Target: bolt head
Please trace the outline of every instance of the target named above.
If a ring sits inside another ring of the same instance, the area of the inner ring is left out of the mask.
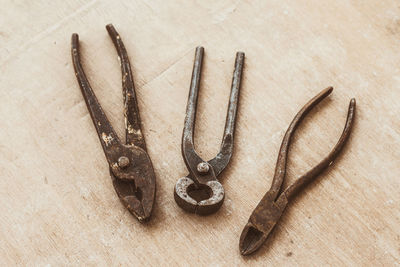
[[[198,164],[197,167],[197,171],[202,174],[204,174],[208,173],[209,169],[210,169],[209,164],[205,162],[202,162]]]
[[[125,156],[122,156],[118,158],[118,166],[121,168],[126,168],[130,163],[129,158]]]

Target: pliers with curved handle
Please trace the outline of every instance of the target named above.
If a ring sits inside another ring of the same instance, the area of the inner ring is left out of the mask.
[[[122,74],[122,82],[124,102],[124,108],[126,135],[126,143],[122,144],[100,105],[93,91],[85,74],[80,61],[79,38],[78,34],[73,33],[71,43],[71,53],[76,76],[81,90],[98,135],[107,160],[110,168],[110,174],[117,194],[124,206],[141,222],[148,220],[151,214],[155,197],[155,175],[151,161],[146,149],[144,137],[141,128],[141,124],[131,69],[127,53],[120,36],[110,23],[106,28],[111,38],[119,56]]]
[[[278,156],[274,176],[270,190],[265,194],[251,215],[248,222],[241,233],[239,247],[242,255],[248,255],[259,249],[266,240],[272,231],[282,215],[287,205],[301,189],[311,182],[333,163],[343,148],[350,135],[354,122],[356,106],[356,102],[354,98],[350,100],[347,117],[344,129],[336,145],[326,158],[325,158],[314,167],[298,179],[284,191],[281,187],[286,175],[287,156],[292,137],[299,124],[310,111],[314,107],[332,92],[333,88],[329,87],[322,91],[305,105],[297,114],[289,126],[283,139]]]

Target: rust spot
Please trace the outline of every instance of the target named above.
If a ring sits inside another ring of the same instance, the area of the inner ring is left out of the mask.
[[[219,210],[224,200],[224,189],[217,179],[219,175],[227,166],[232,155],[233,147],[233,136],[235,128],[236,118],[239,99],[239,95],[245,56],[243,52],[237,52],[236,57],[229,101],[224,132],[220,152],[211,161],[205,161],[195,152],[193,140],[198,95],[199,91],[204,50],[203,46],[196,49],[192,75],[185,117],[182,144],[182,154],[189,173],[185,178],[180,178],[176,184],[174,195],[176,203],[184,210],[201,215],[206,215],[214,213]]]
[[[107,146],[109,146],[112,142],[114,139],[111,134],[107,135],[107,134],[103,132],[102,134],[102,138],[106,145]]]
[[[113,42],[118,54],[123,78],[123,95],[128,97],[125,102],[125,108],[124,113],[127,127],[125,144],[121,143],[117,135],[101,107],[94,93],[84,72],[80,61],[79,44],[79,38],[78,34],[73,34],[71,39],[71,54],[76,77],[86,104],[94,124],[111,171],[110,172],[114,188],[119,198],[125,207],[141,222],[147,221],[150,217],[155,199],[155,173],[140,129],[141,125],[139,114],[128,55],[121,39],[114,27],[110,23],[106,28]]]

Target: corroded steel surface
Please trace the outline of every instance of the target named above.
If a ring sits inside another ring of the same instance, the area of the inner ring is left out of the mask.
[[[112,178],[114,187],[118,196],[125,207],[141,222],[146,221],[150,218],[155,198],[155,176],[151,160],[147,152],[145,143],[141,128],[141,124],[131,69],[127,53],[123,43],[119,35],[110,23],[106,28],[116,48],[120,60],[122,75],[122,82],[124,101],[124,108],[126,135],[126,144],[122,144],[100,105],[93,91],[85,74],[80,61],[79,38],[78,34],[72,34],[71,50],[73,63],[76,76],[88,109],[96,129],[107,160],[110,167],[110,174]]]
[[[233,140],[238,104],[241,80],[245,56],[243,52],[237,52],[236,57],[235,64],[225,126],[220,151],[215,158],[205,162],[195,151],[193,139],[198,95],[200,84],[201,73],[204,51],[203,47],[197,47],[196,50],[191,82],[187,106],[182,139],[182,153],[184,161],[189,172],[187,176],[179,179],[176,184],[174,192],[175,200],[180,207],[186,211],[202,215],[206,215],[216,212],[222,205],[224,198],[224,189],[217,179],[218,175],[225,169],[229,162],[232,155],[233,147]],[[197,193],[199,197],[193,197],[193,193]]]
[[[249,220],[242,232],[239,244],[241,255],[248,255],[258,250],[267,239],[269,235],[279,220],[285,209],[288,203],[301,189],[312,181],[333,163],[343,148],[350,135],[354,121],[356,106],[356,102],[354,98],[350,101],[347,117],[344,129],[337,143],[331,152],[325,158],[309,171],[303,175],[284,191],[281,187],[286,175],[287,158],[292,137],[297,127],[307,114],[319,103],[332,92],[333,88],[329,87],[322,91],[305,105],[297,114],[289,126],[283,139],[278,156],[274,176],[270,190],[266,193],[250,216]]]

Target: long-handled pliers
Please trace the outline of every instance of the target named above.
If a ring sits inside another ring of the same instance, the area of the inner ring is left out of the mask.
[[[126,135],[126,144],[122,144],[100,105],[93,91],[85,74],[80,61],[79,40],[78,34],[72,34],[72,42],[71,53],[76,76],[88,109],[92,119],[109,165],[111,178],[115,189],[123,205],[141,222],[148,220],[151,214],[155,197],[156,179],[151,160],[147,152],[144,137],[141,128],[141,124],[131,69],[127,53],[119,34],[110,23],[106,28],[116,48],[120,61],[122,76],[122,82],[124,102],[124,108]]]
[[[286,170],[287,158],[292,137],[299,124],[310,111],[314,107],[332,92],[333,88],[329,87],[321,92],[307,103],[297,114],[289,126],[284,136],[279,152],[271,188],[263,197],[251,215],[248,222],[244,228],[240,237],[240,241],[239,246],[241,254],[248,255],[259,249],[266,240],[279,220],[288,204],[301,189],[312,181],[333,163],[343,148],[350,135],[355,116],[356,102],[354,98],[350,101],[347,117],[344,129],[336,145],[326,158],[325,158],[314,167],[303,175],[285,190],[281,188],[286,175]]]

